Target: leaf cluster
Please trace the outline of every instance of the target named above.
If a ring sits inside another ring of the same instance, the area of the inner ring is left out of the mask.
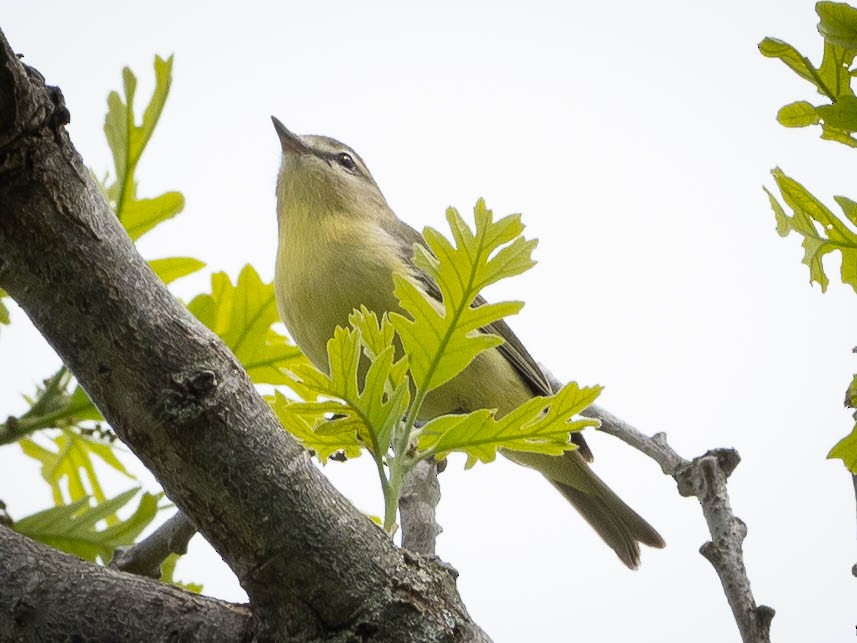
[[[221,271],[211,275],[211,291],[193,297],[187,308],[224,341],[256,384],[276,388],[269,400],[284,426],[322,461],[338,454],[352,459],[366,449],[376,463],[385,502],[384,527],[393,532],[398,498],[405,474],[419,461],[459,452],[467,455],[467,466],[495,459],[498,448],[553,454],[575,448],[568,434],[597,423],[576,415],[598,396],[599,387],[583,388],[572,382],[553,396],[535,398],[499,419],[492,409],[432,419],[421,425],[417,420],[426,397],[457,376],[484,351],[497,349],[503,340],[489,331],[494,323],[521,310],[522,302],[485,303],[478,294],[484,288],[531,268],[535,240],[525,240],[519,214],[496,219],[481,199],[474,208],[475,228],[471,229],[454,208],[447,211],[452,241],[429,227],[414,248],[415,277],[395,276],[395,293],[401,310],[381,317],[365,308],[353,311],[348,328],[337,328],[327,347],[329,371],[318,371],[281,331],[273,284],[264,282],[252,265],[244,266],[235,283]],[[132,479],[117,451],[116,438],[91,400],[63,366],[27,399],[28,411],[0,425],[0,445],[17,443],[25,455],[38,461],[56,506],[10,522],[19,532],[90,560],[109,561],[116,546],[130,545],[156,516],[160,494],[143,493],[130,517],[117,515],[142,490],[138,487],[110,497],[98,475],[101,467]],[[137,78],[127,67],[123,71],[123,93],[110,92],[104,130],[114,161],[114,176],[102,180],[103,192],[131,239],[135,241],[183,211],[185,198],[178,191],[140,198],[135,173],[164,108],[172,79],[172,59],[154,58],[155,88],[139,121],[134,112]],[[150,259],[149,266],[166,283],[200,270],[205,264],[192,256]],[[175,557],[164,565],[164,579],[171,582]],[[0,323],[8,323],[8,312],[0,294]]]
[[[818,29],[824,41],[822,61],[818,67],[788,43],[767,37],[758,45],[763,55],[779,59],[801,78],[810,83],[826,102],[815,104],[805,100],[792,102],[780,109],[777,118],[786,127],[821,126],[821,139],[834,141],[853,148],[857,146],[857,98],[852,87],[852,80],[857,72],[852,66],[857,50],[857,9],[844,3],[818,2],[815,9],[820,19]],[[793,232],[802,238],[804,253],[803,262],[810,270],[810,283],[818,283],[825,292],[830,282],[823,263],[824,256],[837,251],[841,256],[840,279],[857,293],[857,202],[844,196],[834,196],[842,215],[830,209],[796,180],[777,168],[771,172],[781,197],[790,214],[772,192],[765,188],[776,219],[777,231],[783,238]],[[857,424],[851,434],[840,441],[828,454],[828,458],[841,458],[851,472],[857,473]],[[857,404],[857,375],[855,375],[846,395],[846,405],[854,408]]]
[[[403,476],[419,461],[459,452],[467,455],[467,466],[493,460],[499,448],[557,455],[574,448],[568,434],[598,422],[574,417],[597,397],[600,388],[582,388],[571,382],[554,395],[534,398],[499,419],[491,408],[433,418],[418,427],[421,407],[428,395],[462,373],[480,353],[497,348],[504,340],[488,331],[492,323],[520,310],[522,302],[485,303],[478,295],[482,289],[501,280],[521,273],[533,265],[531,254],[536,241],[524,239],[519,214],[496,219],[481,199],[474,209],[475,229],[471,230],[455,208],[446,211],[452,242],[431,227],[424,230],[425,245],[414,244],[414,261],[419,277],[395,275],[395,295],[402,311],[380,317],[365,308],[352,312],[349,328],[337,328],[327,346],[329,371],[325,373],[306,363],[294,369],[305,386],[323,399],[313,402],[291,402],[279,394],[273,404],[283,425],[322,460],[338,452],[354,458],[365,447],[376,463],[385,500],[384,527],[392,533]],[[429,293],[437,287],[437,298]]]

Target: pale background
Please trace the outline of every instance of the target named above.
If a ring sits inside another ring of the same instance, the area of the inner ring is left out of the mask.
[[[768,171],[777,164],[831,204],[833,194],[857,195],[853,174],[856,151],[818,140],[816,131],[783,129],[774,120],[778,107],[797,98],[815,99],[809,87],[781,64],[758,55],[756,45],[766,35],[782,37],[818,62],[821,50],[812,3],[803,1],[434,3],[417,8],[401,3],[337,3],[7,2],[0,23],[15,49],[63,91],[71,112],[70,135],[87,162],[100,175],[112,165],[101,131],[107,92],[121,85],[120,67],[130,64],[140,77],[140,96],[150,92],[152,55],[176,53],[174,86],[161,124],[139,170],[141,196],[178,188],[187,196],[186,212],[140,243],[145,256],[192,255],[233,276],[250,261],[270,280],[276,243],[273,188],[280,150],[268,116],[273,113],[296,132],[328,134],[353,145],[366,160],[393,208],[413,226],[441,225],[448,204],[467,212],[481,195],[498,214],[521,211],[530,235],[540,238],[535,269],[490,294],[528,302],[513,325],[532,353],[562,378],[607,385],[600,403],[646,432],[666,431],[674,447],[687,458],[719,446],[735,446],[744,458],[729,484],[734,509],[749,525],[745,556],[757,600],[777,608],[772,637],[781,642],[853,640],[855,624],[855,502],[850,480],[840,462],[824,460],[828,449],[851,428],[842,395],[854,369],[856,295],[835,281],[826,295],[810,285],[797,238],[779,239],[762,185],[773,185]],[[538,475],[503,462],[462,473],[463,459],[454,459],[442,480],[440,556],[460,570],[459,588],[472,615],[497,641],[731,641],[739,638],[717,578],[697,549],[708,537],[696,500],[683,499],[656,465],[607,436],[593,435],[598,472],[665,535],[668,549],[644,552],[642,569],[630,573]],[[0,414],[22,411],[21,395],[56,368],[57,360],[17,309],[11,327],[0,334]],[[14,518],[48,506],[51,500],[34,464],[13,445],[0,450],[0,495]],[[215,553],[198,537],[178,575],[204,583],[207,593],[239,601],[245,596]],[[361,510],[378,514],[383,506],[368,458],[324,469]],[[207,274],[176,284],[183,297],[207,288]]]

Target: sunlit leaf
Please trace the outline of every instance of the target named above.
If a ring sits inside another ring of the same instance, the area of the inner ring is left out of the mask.
[[[142,495],[137,509],[128,519],[116,521],[110,526],[99,529],[99,523],[114,515],[138,493],[139,488],[134,488],[90,507],[88,497],[83,497],[70,504],[57,506],[13,522],[13,529],[24,535],[92,562],[98,557],[105,562],[110,560],[116,547],[133,543],[136,538],[154,518],[157,512],[157,497],[148,493]]]
[[[234,286],[225,273],[212,274],[212,293],[196,296],[187,307],[203,323],[216,333],[233,352],[255,383],[284,384],[301,394],[306,392],[290,373],[300,365],[309,363],[300,350],[271,327],[280,321],[272,283],[263,283],[253,266],[247,265],[241,271],[237,282]]]
[[[137,124],[134,112],[134,102],[137,84],[137,78],[127,66],[123,70],[124,101],[117,92],[111,92],[108,98],[108,111],[105,121],[104,130],[108,143],[113,154],[116,174],[116,188],[115,201],[117,214],[121,221],[126,213],[125,208],[128,202],[135,199],[134,173],[138,162],[150,138],[159,119],[169,92],[172,78],[172,56],[166,60],[156,56],[154,64],[155,76],[155,90],[144,112],[142,122]]]
[[[781,108],[777,115],[777,120],[783,125],[787,127],[804,127],[818,124],[820,119],[814,106],[805,101],[797,101]]]
[[[150,266],[155,273],[165,284],[169,284],[178,279],[193,273],[205,267],[205,263],[197,259],[188,257],[171,257],[167,258],[150,260],[148,262]]]
[[[118,472],[133,479],[133,477],[116,457],[112,448],[108,445],[65,429],[60,435],[52,439],[57,451],[43,447],[31,439],[23,438],[18,442],[25,454],[41,462],[41,475],[51,487],[55,505],[67,503],[61,485],[64,479],[68,487],[69,502],[74,502],[93,494],[98,503],[106,499],[95,471],[93,455]]]
[[[784,201],[793,212],[791,216],[787,214],[773,194],[766,190],[776,217],[778,234],[786,236],[793,231],[803,238],[804,257],[803,261],[810,269],[810,281],[819,283],[823,291],[827,288],[829,281],[822,262],[824,255],[834,251],[839,251],[842,258],[840,272],[843,283],[849,284],[857,292],[857,235],[845,222],[805,189],[801,184],[787,176],[780,169],[775,169],[772,173]],[[848,199],[836,197],[847,218],[856,217],[854,203]]]
[[[10,323],[10,318],[8,309],[2,300],[3,298],[9,296],[0,288],[0,324],[7,325]]]
[[[506,302],[473,306],[474,300],[482,289],[504,278],[519,274],[535,264],[530,256],[537,242],[519,236],[523,230],[519,215],[511,215],[495,221],[481,198],[475,208],[475,232],[471,231],[455,209],[447,209],[447,219],[453,234],[455,246],[434,229],[428,228],[423,233],[430,250],[416,245],[414,261],[437,284],[442,296],[442,302],[431,299],[422,287],[411,279],[398,274],[394,276],[395,292],[401,306],[411,318],[395,313],[389,315],[406,351],[415,386],[428,392],[455,377],[480,353],[503,342],[498,336],[482,333],[479,329],[501,318],[518,312],[523,304],[519,302]]]
[[[353,433],[379,458],[389,450],[393,429],[405,414],[410,398],[407,379],[403,379],[393,386],[392,372],[394,357],[393,335],[377,326],[377,317],[372,316],[367,319],[362,312],[355,311],[351,318],[357,328],[351,329],[337,328],[327,346],[330,376],[308,365],[296,371],[317,393],[342,400],[345,404],[338,412],[342,417],[329,420],[313,428],[318,433],[327,435],[331,430],[338,434],[346,430]],[[370,361],[364,356],[361,332],[358,327],[369,331],[367,339],[379,352],[366,368],[360,368]]]
[[[842,96],[834,103],[830,105],[823,105],[814,109],[817,115],[823,119],[825,123],[834,128],[849,132],[857,131],[857,97],[851,96]]]
[[[468,455],[467,468],[479,461],[486,462],[493,461],[499,448],[555,455],[576,447],[569,440],[569,432],[578,431],[588,426],[598,426],[598,420],[574,417],[595,401],[602,387],[580,387],[573,382],[566,385],[557,393],[551,396],[533,398],[498,420],[490,410],[481,410],[464,415],[454,415],[442,416],[427,423],[420,432],[418,446],[420,451],[441,459],[454,450]]]
[[[198,583],[186,582],[179,581],[175,579],[175,568],[177,563],[180,558],[178,554],[172,553],[161,564],[161,574],[160,581],[172,584],[182,588],[190,592],[198,594],[202,593],[203,589],[203,585]]]
[[[857,425],[851,433],[842,439],[832,448],[827,457],[830,459],[841,459],[848,470],[857,475]]]
[[[324,409],[318,404],[293,403],[279,392],[275,392],[274,409],[282,425],[306,448],[314,452],[320,462],[325,462],[332,454],[342,451],[347,458],[354,458],[360,455],[363,444],[358,438],[356,426],[346,427],[337,432],[317,432],[317,427],[323,424],[328,424]],[[335,409],[341,410],[343,405],[334,402]]]
[[[805,101],[792,102],[779,110],[778,121],[786,127],[802,127],[821,124],[821,138],[838,142],[853,147],[857,147],[857,140],[851,134],[857,130],[857,104],[851,84],[852,78],[850,68],[857,50],[851,46],[850,31],[855,10],[843,5],[822,2],[815,5],[822,20],[819,28],[826,37],[821,64],[816,68],[809,59],[786,42],[770,38],[764,39],[759,46],[761,53],[767,57],[778,58],[802,78],[812,84],[817,92],[826,97],[831,103],[824,105],[814,106]]]
[[[811,61],[806,57],[801,54],[791,45],[783,41],[773,38],[765,38],[759,45],[759,49],[762,54],[767,57],[779,59],[802,78],[815,85],[822,92],[821,88],[816,77],[817,72]]]
[[[174,217],[183,210],[185,203],[183,195],[178,192],[167,192],[157,197],[140,199],[126,199],[120,218],[121,223],[132,240],[136,240],[155,227],[160,223]]]
[[[857,10],[845,3],[825,2],[817,2],[816,11],[821,19],[818,28],[825,40],[842,48],[857,50]]]

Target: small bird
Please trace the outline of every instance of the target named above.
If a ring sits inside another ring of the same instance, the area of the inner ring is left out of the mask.
[[[403,312],[394,296],[394,273],[409,279],[430,296],[440,301],[440,289],[412,261],[414,243],[426,245],[421,235],[394,214],[359,154],[331,137],[292,134],[277,118],[271,117],[284,153],[277,180],[278,250],[276,262],[275,289],[280,315],[296,343],[317,368],[328,371],[326,345],[336,326],[346,326],[350,312],[363,305],[375,313]],[[665,544],[660,534],[624,502],[589,467],[592,455],[581,434],[574,432],[570,438],[579,447],[560,456],[508,451],[502,453],[514,462],[537,470],[560,491],[630,569],[639,566],[640,543],[659,548]],[[427,395],[420,419],[427,420],[443,414],[468,412],[483,408],[496,409],[499,417],[532,397],[553,393],[546,377],[511,329],[502,321],[491,326],[490,331],[504,339],[504,343],[479,355],[460,375]]]

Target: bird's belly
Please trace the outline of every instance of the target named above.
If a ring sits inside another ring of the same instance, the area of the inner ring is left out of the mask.
[[[316,262],[302,267],[289,273],[278,265],[278,273],[276,281],[276,294],[281,315],[293,339],[309,359],[321,370],[328,372],[326,343],[333,336],[336,326],[348,327],[348,316],[362,305],[379,315],[399,308],[393,293],[392,271],[390,267],[374,261],[351,261],[346,265],[326,265]],[[344,252],[333,255],[334,259],[345,256],[354,259],[354,252]]]

